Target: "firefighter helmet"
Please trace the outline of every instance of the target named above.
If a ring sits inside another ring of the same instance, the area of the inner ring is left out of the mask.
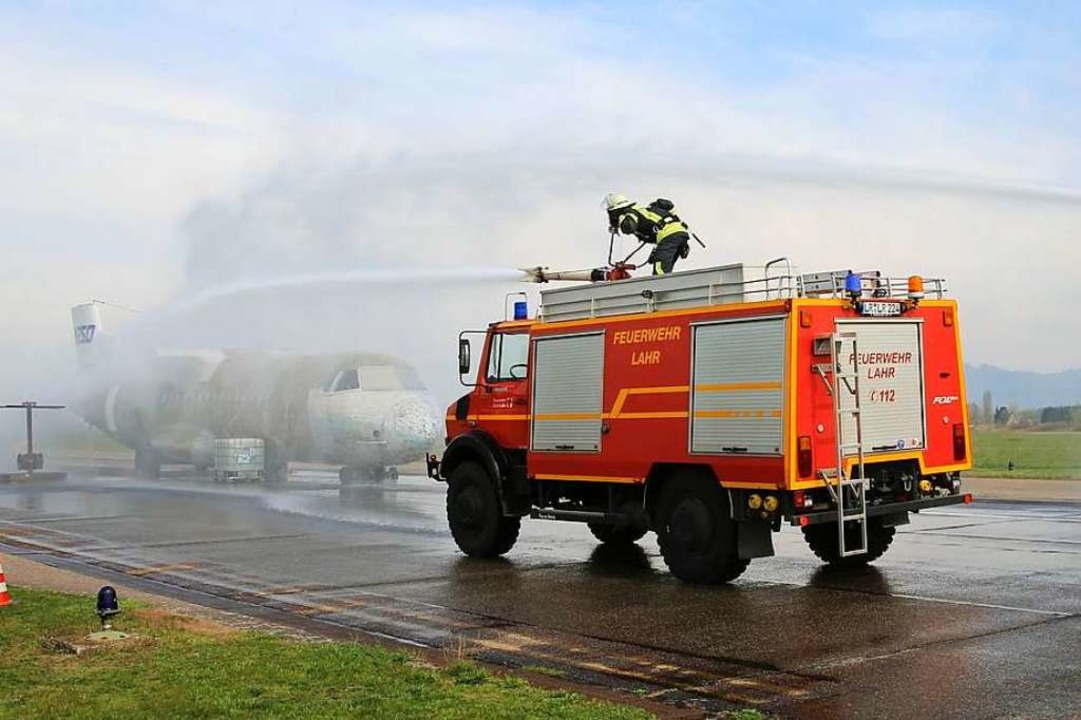
[[[607,210],[611,211],[625,208],[633,205],[633,201],[629,200],[626,196],[616,193],[609,193],[605,198],[605,205]]]

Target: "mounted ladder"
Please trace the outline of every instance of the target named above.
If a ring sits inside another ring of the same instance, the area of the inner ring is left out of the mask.
[[[859,357],[856,332],[836,332],[831,335],[831,372],[833,379],[831,390],[836,430],[836,472],[833,476],[834,483],[827,476],[826,484],[836,505],[839,549],[841,558],[866,553],[868,549],[867,516],[867,491],[869,483],[864,474],[864,458],[861,405]],[[858,533],[845,532],[851,522],[857,525]],[[846,468],[848,458],[854,459],[850,468]]]

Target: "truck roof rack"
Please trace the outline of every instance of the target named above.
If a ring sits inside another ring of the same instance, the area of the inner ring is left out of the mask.
[[[548,289],[541,292],[540,321],[554,322],[717,305],[804,297],[845,298],[845,282],[850,270],[828,271],[796,275],[788,258],[778,258],[767,263],[760,268],[735,264],[615,281]],[[865,296],[879,298],[903,298],[908,296],[908,277],[888,277],[878,271],[857,272]],[[945,279],[924,278],[924,293],[927,298],[940,299],[946,295]],[[748,277],[750,269],[756,270],[757,277]]]

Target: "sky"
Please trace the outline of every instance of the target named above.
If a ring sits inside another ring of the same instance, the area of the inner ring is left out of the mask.
[[[685,268],[789,256],[802,272],[848,268],[945,278],[960,302],[967,361],[1046,372],[1081,366],[1081,242],[1081,5],[1074,3],[745,2],[496,3],[446,2],[0,2],[0,258],[0,332],[11,344],[0,364],[1,397],[55,394],[73,370],[69,305],[97,297],[153,316],[172,302],[233,283],[308,273],[431,267],[591,267],[603,262],[607,249],[604,193],[670,198],[709,247],[694,250]],[[339,287],[219,303],[175,333],[177,343],[253,343],[293,349],[376,348],[405,354],[445,396],[453,390],[456,334],[502,316],[505,285],[401,282],[343,292]],[[130,312],[107,316],[120,328]]]

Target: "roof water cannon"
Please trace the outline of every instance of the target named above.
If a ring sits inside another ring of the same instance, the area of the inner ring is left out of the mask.
[[[584,270],[556,271],[540,266],[532,268],[518,268],[523,272],[522,281],[533,283],[545,283],[553,281],[605,282],[627,279],[631,277],[631,271],[639,267],[630,263],[620,262],[610,267]]]
[[[604,267],[585,270],[563,271],[551,271],[545,267],[539,266],[532,268],[519,268],[524,274],[521,281],[536,283],[544,283],[552,281],[608,282],[628,279],[632,277],[631,272],[640,266],[629,261],[647,244],[642,242],[628,255],[621,260],[613,260],[615,237],[615,231],[611,233],[607,265]]]

